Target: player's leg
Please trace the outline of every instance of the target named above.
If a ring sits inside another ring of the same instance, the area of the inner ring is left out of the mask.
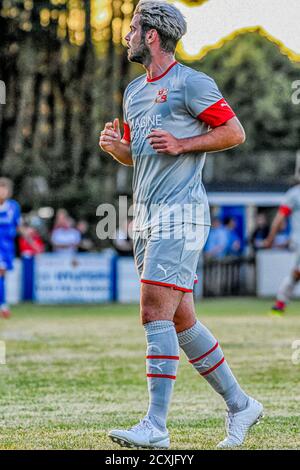
[[[183,292],[171,288],[154,285],[144,284],[141,287],[141,318],[145,331],[147,343],[147,377],[149,397],[149,406],[147,415],[154,425],[163,431],[166,430],[167,415],[177,371],[179,359],[179,347],[178,340],[173,320],[174,315],[183,296]]]
[[[147,365],[147,378],[149,398],[148,412],[140,423],[128,430],[113,430],[108,434],[112,440],[123,446],[136,447],[168,448],[170,443],[169,436],[166,426],[167,416],[177,372],[179,357],[179,349],[178,340],[173,320],[174,315],[183,295],[181,291],[166,287],[144,283],[141,286],[141,319],[145,330],[147,345],[146,361]]]
[[[2,306],[5,305],[6,301],[5,288],[5,270],[0,268],[0,306],[2,310]]]
[[[163,253],[169,253],[167,247],[162,247],[160,239],[150,242],[150,234],[148,238],[142,233],[134,233],[134,246],[135,260],[140,276],[148,281],[141,284],[141,301],[140,310],[142,323],[145,330],[147,345],[147,377],[149,397],[149,404],[148,411],[144,419],[137,425],[128,430],[112,430],[109,434],[112,440],[124,446],[135,447],[169,447],[169,436],[166,427],[166,420],[177,370],[179,358],[179,349],[178,340],[173,321],[174,315],[183,295],[182,291],[159,285],[165,280],[160,277],[165,272],[157,268],[160,261],[164,266]]]
[[[279,314],[284,313],[285,309],[287,305],[291,299],[296,285],[300,278],[300,269],[297,268],[292,271],[282,282],[279,288],[275,305],[272,308],[273,313]]]
[[[0,267],[0,313],[1,317],[5,318],[9,318],[10,316],[10,312],[6,302],[6,298],[5,279],[6,269],[2,267],[1,269]]]
[[[201,376],[205,378],[214,389],[218,393],[223,397],[230,411],[235,412],[241,411],[247,407],[248,397],[238,384],[228,365],[221,348],[217,340],[209,330],[195,317],[194,302],[192,293],[186,293],[177,310],[174,318],[180,346],[184,351],[190,362]]]
[[[207,328],[196,319],[193,296],[191,293],[186,293],[183,298],[175,314],[174,320],[179,341],[179,344],[186,354],[190,362],[204,379],[205,378],[215,391],[221,395],[225,401],[228,407],[227,429],[228,437],[218,445],[220,447],[234,447],[242,444],[250,427],[257,422],[262,415],[263,411],[262,405],[244,392],[241,388],[229,367],[225,359],[222,351],[216,339]]]

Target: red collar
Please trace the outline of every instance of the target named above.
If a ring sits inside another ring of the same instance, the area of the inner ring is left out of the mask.
[[[147,82],[153,82],[158,80],[165,76],[170,70],[170,69],[179,62],[175,61],[162,73],[162,74],[156,77],[152,78],[147,77]]]

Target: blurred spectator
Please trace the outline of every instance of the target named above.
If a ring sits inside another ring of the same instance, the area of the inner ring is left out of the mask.
[[[220,219],[217,217],[212,218],[212,224],[209,236],[204,250],[206,258],[215,258],[215,259],[224,257],[226,254],[228,242],[228,236],[227,232],[225,228],[222,224]]]
[[[113,241],[113,244],[116,250],[120,256],[133,256],[133,241],[131,236],[131,232],[132,222],[128,220],[118,229],[117,229],[115,237]]]
[[[273,242],[272,247],[273,248],[283,249],[288,248],[290,239],[288,229],[287,222],[285,218],[281,223],[279,230],[276,235]]]
[[[66,223],[66,219],[69,218],[69,214],[68,214],[67,210],[61,208],[57,210],[55,218],[54,225],[53,229],[62,228],[64,228]]]
[[[80,243],[81,239],[81,235],[78,229],[74,227],[74,222],[68,214],[64,209],[60,209],[57,213],[54,225],[54,228],[51,235],[51,242],[54,252],[59,253],[72,253],[76,252]]]
[[[263,241],[267,238],[270,228],[270,227],[267,221],[266,215],[263,213],[259,213],[256,217],[256,225],[254,230],[250,238],[250,243],[254,251],[255,251],[264,247],[263,245]]]
[[[81,235],[81,240],[77,250],[80,252],[88,252],[94,249],[94,243],[88,234],[89,229],[89,225],[87,221],[83,219],[82,219],[80,220],[79,220],[76,227],[78,231],[79,231]]]
[[[23,223],[20,229],[20,234],[18,242],[19,244],[19,252],[21,256],[33,256],[45,252],[45,245],[41,237],[36,229],[32,227],[27,223]]]
[[[236,223],[235,219],[231,217],[227,217],[224,221],[224,225],[227,237],[227,240],[226,255],[231,256],[236,256],[240,254],[241,252],[241,241],[239,236],[237,232],[236,231]]]

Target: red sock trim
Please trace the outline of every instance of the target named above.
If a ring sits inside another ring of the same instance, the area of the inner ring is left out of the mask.
[[[147,358],[145,359],[166,359],[175,360],[179,360],[179,356],[175,356],[161,355],[149,355],[145,357]]]
[[[281,308],[279,309],[284,309],[286,305],[285,302],[281,301],[277,300],[279,301],[276,301],[276,307]]]
[[[166,283],[156,281],[141,279],[141,282],[144,283],[149,284],[156,285],[160,286],[173,288],[173,289],[185,292],[193,292],[193,290],[177,286],[178,285]]]
[[[225,357],[224,357],[216,364],[210,369],[202,373],[200,373],[201,376],[205,376],[209,374],[219,367],[225,360]]]
[[[199,361],[207,356],[217,349],[218,345],[219,347],[218,341],[214,346],[213,348],[212,348],[204,354],[201,356],[197,358],[193,359],[189,361],[192,365],[193,364]]]
[[[174,380],[176,380],[176,376],[164,374],[147,374],[147,377],[162,378],[166,378]]]

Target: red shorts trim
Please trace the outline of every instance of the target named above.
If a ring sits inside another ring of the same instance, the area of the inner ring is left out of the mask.
[[[178,290],[184,292],[193,292],[193,290],[192,289],[188,289],[181,287],[178,286],[174,284],[165,283],[156,281],[141,279],[142,284],[143,283],[155,285],[172,288],[175,290]]]
[[[205,376],[209,374],[219,367],[225,360],[225,357],[223,357],[217,364],[208,370],[202,373],[200,373],[201,376]]]
[[[147,377],[162,378],[166,378],[174,380],[176,380],[176,376],[164,374],[147,374]]]

